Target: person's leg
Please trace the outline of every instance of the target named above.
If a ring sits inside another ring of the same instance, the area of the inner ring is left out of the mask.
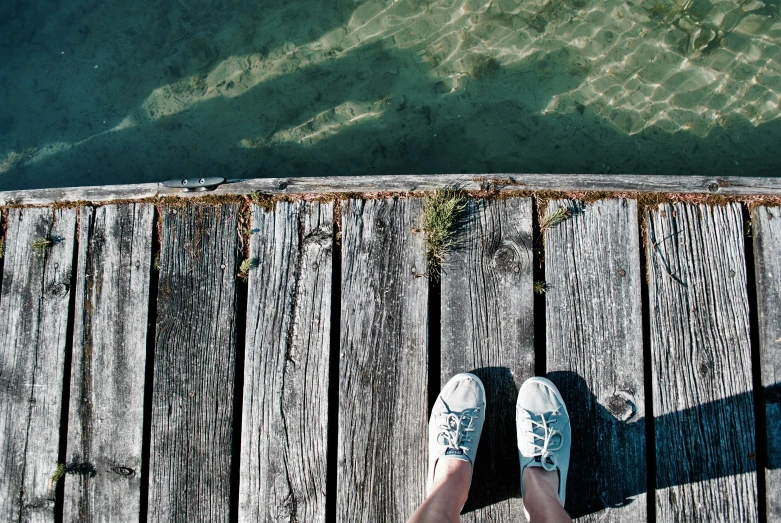
[[[471,465],[467,462],[459,460],[443,460],[438,464],[433,483],[429,494],[423,503],[413,514],[407,523],[456,523],[460,521],[460,512],[467,499],[472,474]]]
[[[485,390],[480,380],[472,374],[462,373],[453,377],[443,388],[434,405],[429,424],[429,468],[426,499],[410,518],[407,523],[445,523],[458,522],[460,512],[466,502],[472,474],[472,469],[485,417]]]
[[[563,507],[565,499],[567,474],[569,466],[571,439],[570,419],[560,393],[553,383],[544,378],[535,377],[529,379],[521,386],[516,407],[518,447],[522,481],[521,492],[527,516],[531,523],[551,523],[572,522]]]
[[[558,472],[554,471],[547,471],[542,468],[527,467],[524,471],[523,478],[524,494],[523,498],[524,506],[529,516],[530,523],[573,523],[571,519],[561,504],[558,495],[558,485],[559,481]]]

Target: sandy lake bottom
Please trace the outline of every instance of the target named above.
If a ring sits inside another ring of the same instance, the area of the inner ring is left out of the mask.
[[[11,0],[0,5],[0,190],[27,188],[151,182],[186,176],[214,175],[229,178],[436,173],[613,173],[689,175],[778,176],[781,163],[781,21],[779,0],[457,0],[276,1],[192,0],[105,2],[94,0]]]

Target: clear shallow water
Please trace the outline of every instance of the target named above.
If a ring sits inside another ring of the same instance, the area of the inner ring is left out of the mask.
[[[604,0],[446,0],[288,1],[190,0],[111,2],[95,0],[12,0],[0,6],[0,189],[149,182],[189,175],[217,175],[232,178],[294,176],[509,172],[780,176],[781,19],[778,0]]]

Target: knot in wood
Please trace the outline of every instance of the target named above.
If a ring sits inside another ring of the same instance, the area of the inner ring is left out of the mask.
[[[616,391],[603,402],[608,412],[620,421],[628,421],[635,415],[637,410],[632,397],[630,394],[624,391]]]
[[[707,187],[710,192],[714,192],[718,191],[719,187],[719,184],[716,182],[710,182]]]
[[[57,297],[61,298],[67,296],[69,291],[69,285],[63,282],[59,282],[52,285],[49,290],[49,295],[53,297]]]
[[[125,477],[131,477],[135,475],[135,470],[129,467],[117,465],[111,468],[113,472]]]
[[[493,253],[493,262],[495,267],[500,270],[509,271],[513,271],[517,266],[515,262],[516,258],[516,252],[509,246],[501,246]]]

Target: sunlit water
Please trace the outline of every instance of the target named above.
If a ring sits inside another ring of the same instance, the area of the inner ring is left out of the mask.
[[[0,189],[160,181],[186,175],[245,177],[498,172],[692,174],[763,176],[780,174],[781,23],[778,0],[604,0],[449,0],[287,1],[191,0],[112,2],[96,0],[13,0],[0,5]]]

